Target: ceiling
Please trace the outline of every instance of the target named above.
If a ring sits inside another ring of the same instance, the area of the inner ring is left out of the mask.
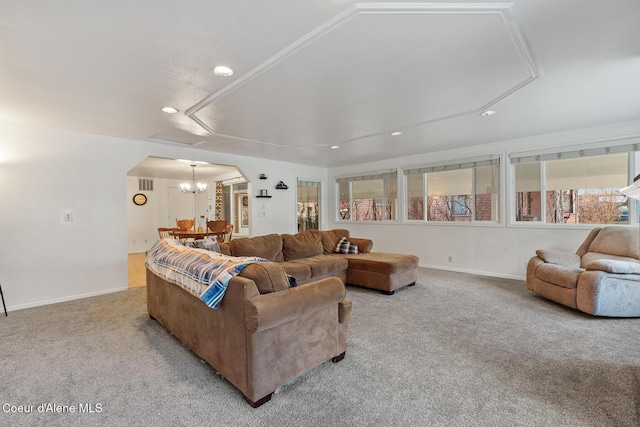
[[[197,182],[205,180],[214,179],[225,181],[229,183],[245,182],[246,180],[236,167],[214,164],[186,159],[171,159],[149,156],[127,172],[127,176],[151,178],[160,178],[184,180],[188,182],[192,181],[194,177]],[[195,168],[190,167],[195,164]]]
[[[83,132],[327,167],[347,165],[532,136],[640,120],[640,0],[518,0],[511,2],[401,2],[329,0],[195,0],[178,2],[162,0],[110,1],[65,0],[17,1],[0,0],[0,121],[47,126]],[[235,70],[231,77],[215,76],[212,69],[222,64]],[[173,106],[180,111],[174,115],[161,112],[163,106]],[[489,109],[497,114],[483,118],[480,113]]]

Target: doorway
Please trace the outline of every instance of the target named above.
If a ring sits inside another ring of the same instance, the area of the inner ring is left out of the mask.
[[[298,232],[314,229],[319,229],[320,217],[320,207],[319,205],[321,193],[321,181],[305,180],[298,179],[297,184],[297,224]]]
[[[201,226],[205,229],[207,220],[233,218],[226,208],[233,204],[233,198],[224,205],[221,199],[227,200],[222,193],[227,182],[243,183],[246,192],[247,185],[244,176],[236,166],[214,164],[192,160],[179,160],[149,156],[127,172],[127,224],[130,282],[132,287],[144,285],[144,255],[159,239],[158,228],[176,228],[176,219],[196,219],[195,227]],[[195,183],[207,183],[206,191],[202,193],[183,193],[180,187],[184,183]],[[144,203],[136,203],[136,196],[140,194],[145,195]],[[216,209],[218,201],[223,204],[222,209]],[[191,164],[196,164],[195,171]]]
[[[247,187],[248,189],[247,183],[243,183],[239,184],[233,184],[232,191],[234,199],[234,232],[241,236],[248,236],[250,224],[249,203],[249,197]]]

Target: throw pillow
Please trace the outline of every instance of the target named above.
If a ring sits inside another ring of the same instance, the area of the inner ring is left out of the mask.
[[[344,254],[359,254],[357,245],[354,244],[349,241],[346,237],[342,237],[338,243],[334,251],[334,252]]]
[[[208,236],[203,239],[185,242],[185,246],[195,248],[203,249],[219,253],[221,252],[217,239],[217,236]]]
[[[289,282],[289,286],[290,288],[294,287],[298,287],[297,286],[296,278],[294,276],[287,274],[287,277]]]

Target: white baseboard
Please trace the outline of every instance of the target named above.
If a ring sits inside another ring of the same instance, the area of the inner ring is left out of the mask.
[[[15,305],[11,306],[7,305],[7,312],[19,310],[41,306],[69,301],[91,297],[107,294],[124,291],[128,289],[128,287],[118,288],[90,293],[58,298],[48,300],[44,300],[26,304]]]
[[[485,276],[503,278],[526,281],[526,276],[522,276],[503,274],[498,273],[466,269],[448,267],[444,267],[440,265],[419,264],[419,267],[449,271],[471,274]]]

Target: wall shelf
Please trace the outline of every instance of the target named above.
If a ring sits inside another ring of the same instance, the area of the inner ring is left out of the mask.
[[[259,195],[255,197],[260,198],[270,198],[273,197],[268,195],[266,196],[261,196]]]

